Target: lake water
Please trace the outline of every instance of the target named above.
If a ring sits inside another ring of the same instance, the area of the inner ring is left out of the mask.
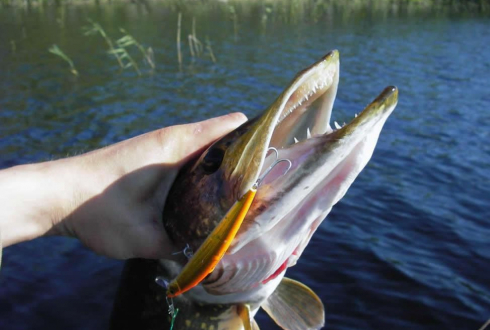
[[[332,49],[339,49],[341,56],[341,77],[333,118],[339,122],[348,121],[388,85],[397,85],[400,90],[398,107],[386,124],[371,162],[318,230],[298,263],[286,275],[306,283],[320,296],[325,306],[327,329],[478,329],[490,316],[490,94],[490,19],[479,15],[388,5],[365,9],[297,2],[268,4],[220,3],[196,4],[170,1],[164,4],[78,3],[66,6],[0,7],[0,168],[81,153],[164,126],[204,119],[239,110],[251,117],[266,109],[296,73]],[[45,238],[6,248],[0,278],[0,329],[106,329],[123,263],[94,255],[73,239]],[[152,71],[135,47],[130,53],[140,68],[141,76],[132,68],[121,71],[115,58],[107,53],[107,45],[99,35],[83,36],[82,29],[88,18],[99,23],[113,40],[122,37],[121,26],[145,47],[152,47],[156,68]],[[210,44],[217,62],[213,62],[205,46],[201,58],[191,58],[187,36],[191,33],[193,17],[197,39]],[[72,60],[80,76],[71,75],[68,64],[47,50],[56,43]],[[182,12],[182,66],[178,65],[176,46],[177,13]],[[263,313],[257,316],[262,329],[273,329],[272,321]]]

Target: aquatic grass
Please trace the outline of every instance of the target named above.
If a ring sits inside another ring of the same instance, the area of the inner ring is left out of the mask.
[[[210,56],[212,61],[214,62],[212,63],[216,63],[216,56],[215,58],[209,39],[207,35],[206,38],[206,48],[208,51],[209,56]]]
[[[261,17],[261,31],[265,36],[267,29],[267,23],[269,19],[269,16],[271,16],[272,10],[273,9],[269,6],[266,6],[263,11],[263,13]]]
[[[188,35],[189,46],[192,58],[193,57],[200,57],[203,51],[203,45],[201,41],[197,38],[196,29],[196,22],[195,17],[193,17],[192,22],[192,34]]]
[[[181,28],[182,14],[180,11],[178,14],[177,33],[177,48],[178,58],[179,68],[181,68],[182,64],[181,42]]]
[[[120,60],[122,61],[126,60],[128,62],[124,64],[123,65],[122,69],[126,69],[132,67],[133,67],[140,77],[142,74],[138,65],[124,47],[119,47],[112,50],[108,51],[108,53],[113,54],[119,57]]]
[[[80,75],[78,73],[78,72],[75,67],[72,60],[55,44],[53,44],[48,50],[49,52],[54,54],[60,57],[64,60],[70,65],[70,72],[76,76]]]
[[[190,49],[191,57],[200,57],[203,51],[203,45],[201,41],[194,36],[192,35],[188,35],[189,49]]]
[[[92,21],[91,19],[87,19],[87,21],[92,25],[82,27],[82,30],[85,36],[95,35],[96,34],[100,34],[101,36],[106,42],[109,48],[109,53],[113,54],[116,58],[120,67],[124,69],[124,65],[121,58],[119,57],[120,52],[117,52],[114,46],[112,41],[107,35],[103,28],[102,29],[101,25],[96,22]]]
[[[205,39],[205,44],[198,39],[196,31],[196,20],[193,16],[192,23],[191,34],[188,35],[188,41],[190,54],[192,58],[200,58],[203,54],[209,56],[214,63],[216,63],[216,59],[210,41],[207,35]],[[179,67],[181,70],[182,66],[181,38],[182,18],[182,14],[183,13],[179,12],[177,22],[177,51]],[[204,54],[204,49],[208,50],[206,54]]]
[[[290,20],[298,20],[304,18],[317,20],[325,13],[345,13],[365,15],[366,11],[380,11],[388,13],[431,13],[436,15],[454,13],[479,13],[490,14],[490,0],[379,0],[375,1],[371,0],[357,0],[353,1],[337,0],[276,0],[272,1],[254,0],[229,0],[224,3],[219,5],[227,6],[229,10],[236,9],[238,13],[247,7],[253,10],[245,9],[249,12],[260,12],[265,6],[269,6],[280,11],[283,19]],[[36,5],[40,8],[51,5],[58,5],[68,2],[72,4],[85,4],[87,0],[72,0],[68,1],[58,0],[0,0],[0,4],[6,7],[15,6],[19,6],[28,7]],[[208,9],[216,6],[216,1],[210,1],[197,6],[193,10],[204,14]],[[185,5],[189,1],[175,0],[167,0],[164,2],[173,8],[190,7]],[[99,5],[111,2],[104,1],[95,1]],[[128,2],[125,0],[115,0],[115,2]]]
[[[152,64],[149,63],[152,67],[154,70],[155,66],[154,56],[154,52],[152,48],[152,47],[148,47],[147,52],[147,61],[151,62]]]
[[[238,17],[234,6],[229,4],[228,9],[230,17],[230,18],[233,22],[234,34],[234,41],[237,42],[238,38]]]
[[[127,48],[131,46],[134,46],[138,48],[142,54],[144,58],[148,64],[152,69],[153,70],[155,69],[155,65],[153,55],[153,51],[151,47],[149,47],[146,51],[144,48],[137,40],[124,29],[120,27],[120,31],[124,34],[124,36],[117,40],[116,43],[117,44],[119,48]]]
[[[124,29],[120,28],[121,33],[123,33],[122,37],[116,40],[115,45],[100,24],[89,19],[86,20],[91,24],[81,28],[85,36],[88,36],[98,34],[105,40],[109,48],[108,53],[114,55],[119,65],[122,69],[126,69],[133,67],[140,77],[142,75],[141,71],[137,63],[127,50],[128,47],[135,46],[141,52],[146,62],[151,67],[152,73],[155,68],[154,53],[152,48],[145,49],[141,43],[140,43]]]
[[[188,37],[189,46],[190,52],[192,57],[201,57],[204,52],[204,46],[202,42],[197,38],[196,27],[196,22],[195,17],[193,17],[192,24],[192,32]],[[211,59],[215,64],[216,62],[216,58],[213,52],[210,41],[208,36],[206,36],[205,41],[205,47],[207,51],[207,54]]]

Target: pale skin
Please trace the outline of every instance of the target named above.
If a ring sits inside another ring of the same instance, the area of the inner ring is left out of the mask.
[[[189,160],[220,137],[231,131],[246,121],[246,117],[240,112],[196,123],[173,126],[151,132],[78,156],[41,163],[17,166],[0,171],[0,233],[3,247],[49,235],[60,235],[78,238],[84,245],[98,254],[118,259],[135,258],[169,258],[175,250],[162,224],[162,211],[171,186],[180,168]]]

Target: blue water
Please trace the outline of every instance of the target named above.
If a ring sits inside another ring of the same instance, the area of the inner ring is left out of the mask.
[[[107,145],[160,127],[203,119],[239,110],[252,117],[267,107],[296,73],[333,48],[341,50],[341,79],[332,119],[347,122],[389,84],[400,88],[399,105],[384,127],[373,158],[346,195],[320,227],[297,265],[286,274],[309,285],[321,298],[326,308],[326,329],[478,329],[490,316],[490,247],[488,243],[490,235],[490,20],[468,15],[396,14],[331,17],[289,16],[253,10],[238,6],[237,34],[226,4],[211,5],[202,10],[195,6],[183,9],[183,36],[190,34],[192,17],[196,16],[197,36],[204,41],[208,35],[218,62],[213,63],[208,55],[192,61],[185,36],[183,47],[184,64],[179,70],[175,44],[177,6],[85,5],[63,7],[3,8],[0,14],[0,168],[69,156]],[[105,329],[123,263],[95,255],[75,240],[49,237],[5,248],[0,281],[0,329]],[[113,38],[119,36],[118,27],[123,27],[144,45],[154,48],[156,69],[152,74],[135,52],[143,73],[140,78],[134,70],[119,71],[116,61],[106,54],[106,45],[100,37],[86,37],[80,32],[87,16],[99,22]],[[71,76],[67,64],[46,50],[56,42],[73,60],[81,76]],[[262,329],[273,329],[272,321],[264,314],[257,316]]]

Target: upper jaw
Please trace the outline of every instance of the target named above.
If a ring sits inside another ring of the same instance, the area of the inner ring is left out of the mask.
[[[337,91],[339,79],[339,52],[335,50],[326,55],[320,60],[302,72],[298,74],[289,87],[283,92],[278,100],[281,104],[280,109],[281,114],[275,126],[274,132],[270,142],[270,147],[283,148],[295,143],[295,138],[301,140],[307,138],[307,132],[312,135],[317,135],[324,134],[332,130],[329,124],[333,105]]]

